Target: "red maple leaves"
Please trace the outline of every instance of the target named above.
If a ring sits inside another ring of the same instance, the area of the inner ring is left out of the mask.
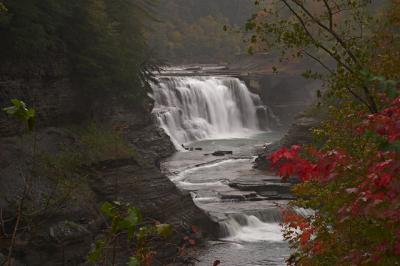
[[[355,129],[354,134],[361,138],[365,138],[367,145],[360,148],[364,156],[355,156],[350,150],[327,150],[321,151],[313,148],[296,145],[289,148],[283,148],[271,155],[268,159],[278,175],[284,178],[295,177],[305,184],[314,184],[311,186],[303,186],[302,195],[307,188],[314,199],[315,216],[307,218],[301,216],[292,211],[284,211],[284,228],[286,232],[286,237],[300,252],[302,259],[322,254],[330,247],[338,252],[344,252],[341,263],[363,264],[369,262],[377,263],[400,255],[400,96],[389,107],[376,114],[367,116]],[[352,231],[357,230],[360,239],[346,240]],[[339,245],[349,245],[348,250],[339,248],[333,239],[341,239]],[[321,206],[315,205],[315,201],[320,202]],[[325,197],[331,197],[330,202]]]

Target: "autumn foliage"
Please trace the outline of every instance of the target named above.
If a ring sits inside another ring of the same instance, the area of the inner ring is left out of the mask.
[[[301,182],[292,189],[299,198],[292,202],[290,208],[283,210],[284,218],[283,229],[285,237],[296,251],[288,260],[289,265],[400,265],[400,96],[388,103],[386,108],[376,114],[360,116],[358,123],[348,126],[345,122],[336,129],[338,134],[346,132],[345,137],[352,136],[353,146],[337,145],[338,149],[304,147],[296,145],[289,148],[283,148],[272,155],[269,159],[277,174],[284,178],[297,177]],[[297,213],[299,208],[313,209],[313,214],[306,217]],[[356,146],[357,152],[353,152]]]

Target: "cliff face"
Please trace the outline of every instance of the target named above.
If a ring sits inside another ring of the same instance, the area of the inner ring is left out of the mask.
[[[22,65],[3,64],[0,67],[0,107],[4,107],[10,105],[10,99],[17,98],[26,102],[30,107],[34,107],[37,113],[37,122],[38,126],[64,125],[69,122],[77,120],[79,111],[77,101],[78,97],[72,88],[72,84],[67,74],[68,72],[67,65],[62,58],[54,58],[45,64],[29,65]],[[11,119],[7,118],[4,112],[0,112],[0,137],[16,135],[21,129],[19,123]]]
[[[248,55],[240,55],[227,67],[232,71],[240,73],[240,78],[245,81],[249,88],[255,93],[259,94],[265,104],[269,106],[273,113],[278,116],[281,121],[282,126],[289,128],[294,120],[299,115],[312,104],[316,102],[317,90],[321,88],[321,82],[302,77],[302,72],[308,69],[316,69],[315,63],[304,60],[296,62],[280,62],[278,55],[270,54],[257,54],[252,56]],[[275,68],[278,69],[276,73],[272,70]]]
[[[60,179],[63,173],[47,172],[43,158],[59,158],[66,149],[73,152],[81,147],[78,137],[70,128],[82,123],[79,106],[79,96],[68,78],[65,66],[61,62],[52,65],[21,68],[2,69],[0,77],[0,107],[8,106],[10,98],[20,98],[37,111],[37,130],[35,134],[25,135],[22,139],[17,136],[23,129],[12,119],[0,113],[0,206],[2,217],[0,231],[4,238],[0,240],[0,263],[2,258],[1,253],[6,254],[16,216],[16,205],[19,201],[29,176],[33,176],[25,201],[26,211],[22,228],[19,232],[16,243],[14,256],[20,261],[29,265],[77,265],[84,262],[91,245],[104,227],[104,218],[98,210],[100,203],[106,201],[121,201],[129,203],[140,208],[145,217],[172,224],[177,232],[171,241],[177,244],[191,225],[196,225],[205,232],[216,233],[216,225],[199,209],[195,206],[190,196],[179,191],[172,182],[158,170],[158,161],[176,151],[165,131],[158,128],[150,113],[151,105],[148,110],[123,107],[116,102],[102,108],[101,112],[91,121],[119,133],[130,147],[135,151],[134,156],[111,157],[81,165],[79,171],[73,172]],[[177,252],[176,246],[159,252],[159,257],[170,257]],[[36,156],[32,156],[33,143],[35,143]],[[32,169],[36,165],[40,165],[39,169]]]

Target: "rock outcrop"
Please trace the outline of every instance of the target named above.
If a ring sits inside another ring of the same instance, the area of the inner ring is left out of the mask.
[[[282,139],[276,142],[266,146],[258,155],[255,161],[255,167],[259,169],[269,170],[269,163],[267,159],[272,153],[276,151],[282,147],[289,147],[296,144],[301,144],[299,145],[307,144],[311,144],[313,140],[313,136],[311,130],[319,125],[321,120],[315,117],[303,116],[299,116],[294,122],[285,135]]]
[[[105,219],[98,209],[103,201],[124,201],[140,208],[145,217],[173,225],[176,233],[170,241],[177,244],[191,226],[196,225],[204,233],[203,237],[217,235],[217,227],[193,202],[190,195],[179,191],[171,181],[161,173],[158,167],[159,161],[175,152],[174,146],[164,131],[158,128],[150,113],[151,103],[145,108],[127,108],[112,101],[109,106],[104,107],[92,121],[119,134],[134,152],[133,156],[128,156],[97,161],[81,165],[78,170],[64,175],[46,169],[46,158],[55,159],[63,151],[68,150],[72,154],[80,145],[78,138],[70,127],[81,127],[84,122],[78,114],[76,95],[68,79],[64,69],[61,65],[50,72],[51,67],[47,67],[27,76],[17,71],[0,74],[0,107],[8,106],[10,98],[21,98],[36,109],[38,114],[37,131],[33,134],[18,137],[22,129],[16,122],[0,113],[0,194],[1,226],[0,253],[6,254],[15,221],[17,206],[28,180],[29,188],[24,200],[24,220],[17,236],[13,257],[25,265],[79,265],[84,263],[93,242],[104,228]],[[163,260],[177,254],[177,248],[172,246],[168,250],[160,251],[159,256]],[[71,163],[66,156],[60,163]],[[35,165],[40,165],[40,169],[35,169]],[[34,148],[36,156],[32,156]]]

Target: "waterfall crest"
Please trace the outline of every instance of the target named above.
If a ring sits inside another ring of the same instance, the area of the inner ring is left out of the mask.
[[[153,96],[155,103],[153,112],[156,116],[160,125],[171,138],[177,148],[182,144],[201,139],[243,137],[260,131],[260,125],[257,116],[257,106],[262,103],[258,95],[251,93],[243,82],[236,78],[230,77],[211,77],[177,77],[161,78],[159,84],[153,86]]]

